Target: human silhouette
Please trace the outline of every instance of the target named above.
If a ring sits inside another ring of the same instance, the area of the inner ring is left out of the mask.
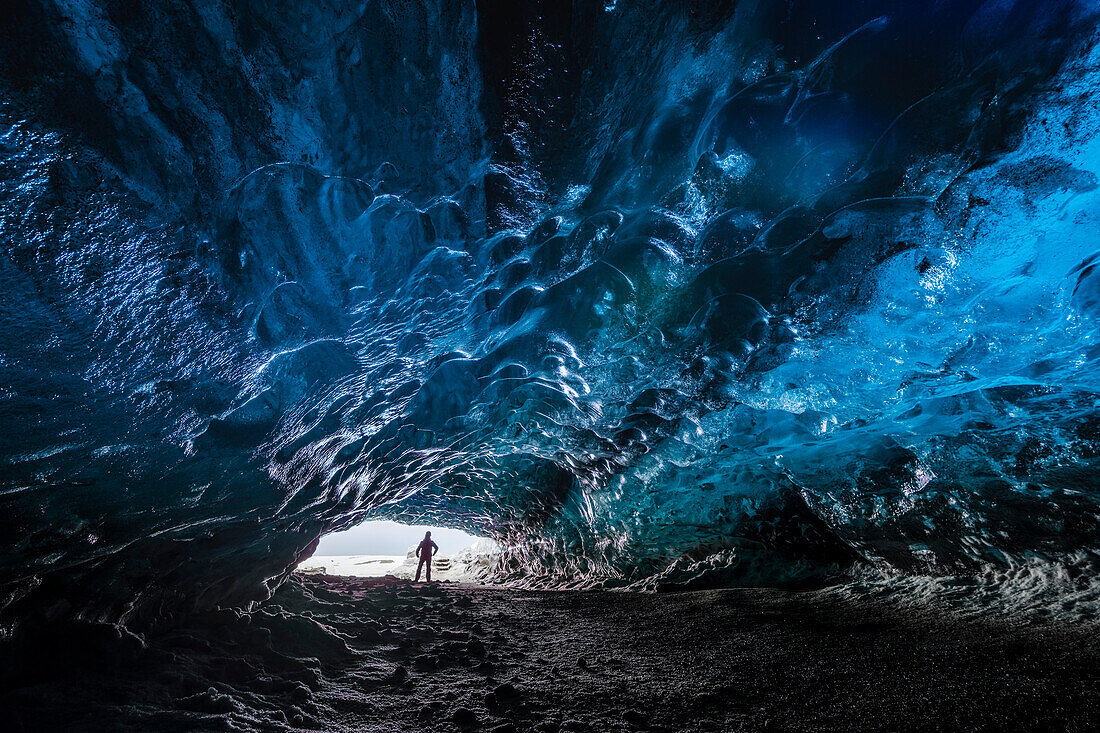
[[[438,545],[431,538],[431,532],[427,531],[425,536],[416,549],[416,555],[419,560],[414,582],[419,582],[422,569],[426,569],[426,581],[431,582],[431,574],[432,558],[438,550]]]

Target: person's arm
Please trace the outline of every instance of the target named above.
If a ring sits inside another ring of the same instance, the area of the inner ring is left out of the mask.
[[[438,553],[438,546],[433,540],[432,545],[433,549],[432,554],[433,556]]]
[[[419,558],[421,553],[421,547],[422,546],[418,545],[415,552],[415,557]]]

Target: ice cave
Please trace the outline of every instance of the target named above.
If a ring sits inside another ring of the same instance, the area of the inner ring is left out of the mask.
[[[751,731],[1096,730],[1100,705],[1100,289],[1100,2],[1081,0],[7,0],[0,21],[0,701],[6,730]],[[488,540],[460,579],[428,584],[294,572],[328,536],[376,519],[457,529]]]

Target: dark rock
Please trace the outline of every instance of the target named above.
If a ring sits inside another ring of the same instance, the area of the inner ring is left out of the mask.
[[[500,700],[513,700],[518,698],[520,693],[518,689],[511,683],[506,682],[497,686],[493,691],[496,697]]]
[[[435,670],[439,665],[439,660],[432,655],[424,654],[418,656],[413,660],[413,664],[416,669],[422,671],[428,671]]]
[[[312,695],[311,691],[305,684],[298,683],[289,694],[290,699],[300,703],[309,701]]]
[[[458,707],[453,712],[451,716],[452,721],[457,725],[465,727],[477,726],[478,722],[477,716],[471,709],[464,707]]]

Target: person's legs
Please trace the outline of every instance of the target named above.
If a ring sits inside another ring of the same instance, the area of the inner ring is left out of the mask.
[[[421,572],[425,564],[424,558],[420,558],[417,569],[415,577],[414,582],[419,582],[420,578]],[[430,581],[430,568],[428,578]]]
[[[426,582],[431,582],[431,570],[432,564],[430,556],[426,561]]]

